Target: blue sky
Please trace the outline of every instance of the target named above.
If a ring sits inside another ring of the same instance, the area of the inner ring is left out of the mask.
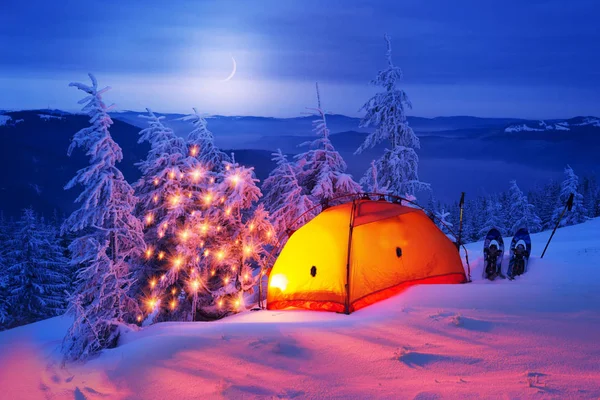
[[[186,112],[195,106],[209,113],[240,115],[295,116],[314,104],[314,81],[320,81],[324,106],[331,112],[359,115],[359,108],[374,90],[368,83],[385,64],[383,33],[392,35],[395,63],[404,69],[404,87],[414,104],[413,115],[427,116],[448,115],[500,116],[544,118],[600,114],[600,30],[596,27],[600,6],[596,0],[387,0],[324,0],[104,1],[4,1],[0,15],[0,109],[48,107],[75,110],[79,94],[67,83],[86,79],[86,72],[94,72],[101,83],[114,87],[105,98],[123,109],[141,109],[147,106],[162,112]],[[238,70],[231,82],[220,82],[232,71],[231,55],[237,60]]]

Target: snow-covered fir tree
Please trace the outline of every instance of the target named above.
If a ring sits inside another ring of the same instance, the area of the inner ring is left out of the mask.
[[[579,182],[579,178],[568,164],[564,171],[565,175],[565,179],[561,184],[560,195],[553,214],[553,221],[556,223],[564,209],[566,203],[571,193],[574,195],[573,205],[571,211],[567,211],[561,221],[561,226],[565,226],[577,224],[583,222],[587,219],[587,210],[585,209],[583,196],[580,192]]]
[[[456,240],[452,234],[451,230],[453,226],[452,222],[450,221],[450,217],[451,213],[442,208],[440,211],[435,213],[437,220],[435,221],[439,228],[447,235],[453,240]]]
[[[379,179],[379,173],[377,167],[377,162],[374,160],[372,160],[369,171],[367,172],[371,174],[370,179],[362,179],[361,182],[362,185],[366,186],[368,192],[375,193],[388,194],[388,186],[381,183],[381,179]]]
[[[67,261],[64,257],[57,233],[54,227],[46,224],[35,213],[32,209],[25,209],[8,243],[9,250],[5,257],[11,262],[6,271],[8,275],[8,294],[14,320],[19,324],[32,322],[61,314],[65,311],[66,299],[66,291],[69,282]]]
[[[12,227],[5,218],[3,211],[0,211],[0,330],[6,329],[11,324],[9,312],[8,279],[8,271],[7,271],[9,262],[7,255],[9,249],[8,242],[12,232]]]
[[[502,204],[496,196],[489,196],[485,204],[485,209],[483,213],[483,223],[478,232],[479,239],[483,239],[492,228],[498,229],[500,233],[504,235],[507,231],[505,223],[505,214],[502,207]]]
[[[599,215],[600,201],[600,186],[599,186],[595,175],[591,176],[587,176],[583,178],[581,188],[582,195],[584,196],[584,206],[586,209],[588,218],[594,218]]]
[[[375,187],[386,188],[389,193],[400,196],[413,195],[422,190],[429,190],[431,186],[420,181],[418,175],[418,164],[419,160],[416,150],[420,148],[419,140],[408,123],[405,111],[413,107],[405,91],[397,87],[398,82],[402,79],[401,69],[393,64],[391,55],[392,53],[390,37],[385,35],[387,46],[387,68],[379,72],[376,78],[372,81],[373,85],[382,87],[384,91],[377,93],[365,103],[362,108],[366,113],[359,126],[365,128],[373,127],[374,131],[368,135],[364,142],[357,150],[357,154],[384,141],[389,141],[391,147],[385,149],[382,157],[375,162],[375,167],[378,173],[374,174],[373,165],[368,169],[365,175],[361,180],[361,184],[369,188]],[[373,182],[376,175],[378,183]]]
[[[539,199],[537,207],[542,223],[543,229],[552,229],[556,223],[554,219],[554,211],[558,200],[560,196],[560,183],[553,180],[551,180],[542,188],[542,192],[538,197]]]
[[[183,118],[192,122],[193,128],[185,144],[155,116],[150,116],[150,128],[142,132],[142,140],[151,141],[151,151],[146,161],[140,165],[144,175],[138,186],[143,200],[140,209],[145,217],[148,228],[146,239],[149,245],[145,253],[148,277],[144,308],[148,316],[144,324],[162,320],[188,320],[215,318],[243,309],[243,293],[250,291],[256,279],[250,268],[263,266],[266,246],[276,238],[268,219],[268,213],[255,205],[261,194],[252,168],[242,167],[214,146],[213,137],[201,115],[194,108],[194,114]]]
[[[194,113],[181,118],[181,120],[190,121],[194,128],[188,135],[187,140],[188,154],[198,160],[203,168],[207,170],[219,170],[223,168],[225,162],[230,162],[231,160],[228,156],[217,148],[214,144],[214,136],[207,127],[207,120],[198,112],[196,108],[193,108]]]
[[[83,111],[88,115],[91,126],[78,131],[73,137],[68,152],[69,156],[75,148],[80,148],[89,156],[90,165],[78,171],[64,189],[70,189],[80,185],[83,189],[75,201],[82,206],[72,213],[63,224],[63,232],[79,233],[69,247],[71,254],[71,264],[78,267],[76,288],[70,299],[70,311],[75,319],[63,342],[63,350],[66,359],[81,359],[96,353],[102,349],[116,346],[120,333],[119,326],[133,321],[138,313],[138,303],[131,292],[132,274],[129,262],[144,251],[143,224],[134,215],[137,199],[132,188],[127,182],[116,164],[122,160],[122,150],[112,138],[109,131],[112,121],[108,114],[108,108],[102,100],[102,95],[111,88],[98,89],[96,78],[90,73],[91,86],[81,83],[69,84],[88,94],[79,103],[84,104]]]
[[[542,227],[541,221],[535,211],[535,206],[529,203],[527,196],[521,191],[515,179],[510,182],[509,195],[510,205],[509,214],[510,231],[514,234],[519,228],[527,228],[531,233],[539,232]]]
[[[170,251],[170,257],[162,256],[167,263],[159,276],[151,277],[149,284],[151,292],[146,301],[148,312],[155,320],[166,319],[182,320],[211,319],[244,309],[244,294],[252,291],[257,279],[252,269],[259,267],[263,271],[267,264],[268,246],[274,243],[275,233],[269,221],[269,216],[262,206],[254,207],[261,194],[252,168],[246,168],[236,164],[232,157],[233,163],[226,162],[221,172],[214,172],[203,192],[196,210],[191,211],[177,226],[178,230],[170,249],[163,251]]]
[[[341,156],[335,149],[329,137],[330,132],[327,126],[326,114],[321,107],[321,102],[318,83],[316,87],[317,97],[317,107],[312,109],[317,119],[313,121],[313,130],[319,138],[302,144],[309,146],[309,150],[296,156],[297,164],[297,177],[299,184],[313,198],[315,202],[320,203],[337,197],[361,192],[361,186],[353,180],[351,175],[346,173],[347,165]],[[340,200],[344,202],[350,200],[349,197]]]
[[[148,241],[154,241],[167,235],[175,230],[177,219],[184,215],[187,207],[193,200],[183,193],[182,183],[187,177],[188,169],[186,164],[187,152],[184,140],[163,124],[163,116],[156,116],[151,110],[147,109],[148,115],[140,115],[140,117],[146,119],[149,126],[141,131],[139,143],[149,142],[150,148],[147,158],[137,164],[143,175],[134,186],[139,200],[139,208],[147,228],[146,237]]]
[[[289,229],[296,230],[302,226],[315,216],[316,212],[308,212],[316,205],[309,194],[308,196],[299,184],[296,175],[296,166],[288,160],[286,156],[278,148],[278,152],[272,154],[273,158],[277,165],[264,182],[261,189],[264,191],[263,203],[266,209],[270,214],[272,223],[275,230],[282,238],[282,242],[286,240],[286,235],[281,235]]]

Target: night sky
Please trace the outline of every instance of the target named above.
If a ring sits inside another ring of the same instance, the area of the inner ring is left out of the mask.
[[[600,32],[597,21],[600,10],[600,1],[554,0],[431,0],[328,0],[102,1],[26,1],[4,0],[0,8],[0,109],[45,108],[76,109],[80,93],[66,85],[71,81],[86,81],[86,72],[94,72],[101,84],[114,87],[106,99],[117,104],[118,109],[142,109],[148,106],[160,112],[189,112],[193,106],[207,113],[234,115],[297,116],[314,103],[314,81],[321,83],[324,107],[331,112],[355,115],[374,89],[368,83],[385,64],[384,32],[392,35],[394,62],[404,70],[403,85],[414,104],[413,116],[462,115],[538,118],[556,118],[600,114]],[[232,55],[238,61],[237,73],[229,82],[221,82],[232,71]]]

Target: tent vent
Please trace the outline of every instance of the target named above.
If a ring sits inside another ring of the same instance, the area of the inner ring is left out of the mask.
[[[399,259],[402,255],[402,249],[400,247],[396,247],[396,254]]]
[[[311,276],[314,277],[316,276],[317,271],[316,266],[312,266],[311,270],[310,271]]]

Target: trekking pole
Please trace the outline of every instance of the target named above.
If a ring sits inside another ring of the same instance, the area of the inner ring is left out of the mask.
[[[562,219],[567,210],[571,211],[573,204],[574,197],[574,193],[571,193],[560,216],[546,245],[540,258],[543,258],[546,251],[556,231],[559,226]]]
[[[461,192],[461,198],[459,204],[460,211],[459,220],[459,229],[457,241],[457,246],[460,252],[460,246],[462,242],[462,238],[463,218],[463,214],[464,202],[465,192]]]

